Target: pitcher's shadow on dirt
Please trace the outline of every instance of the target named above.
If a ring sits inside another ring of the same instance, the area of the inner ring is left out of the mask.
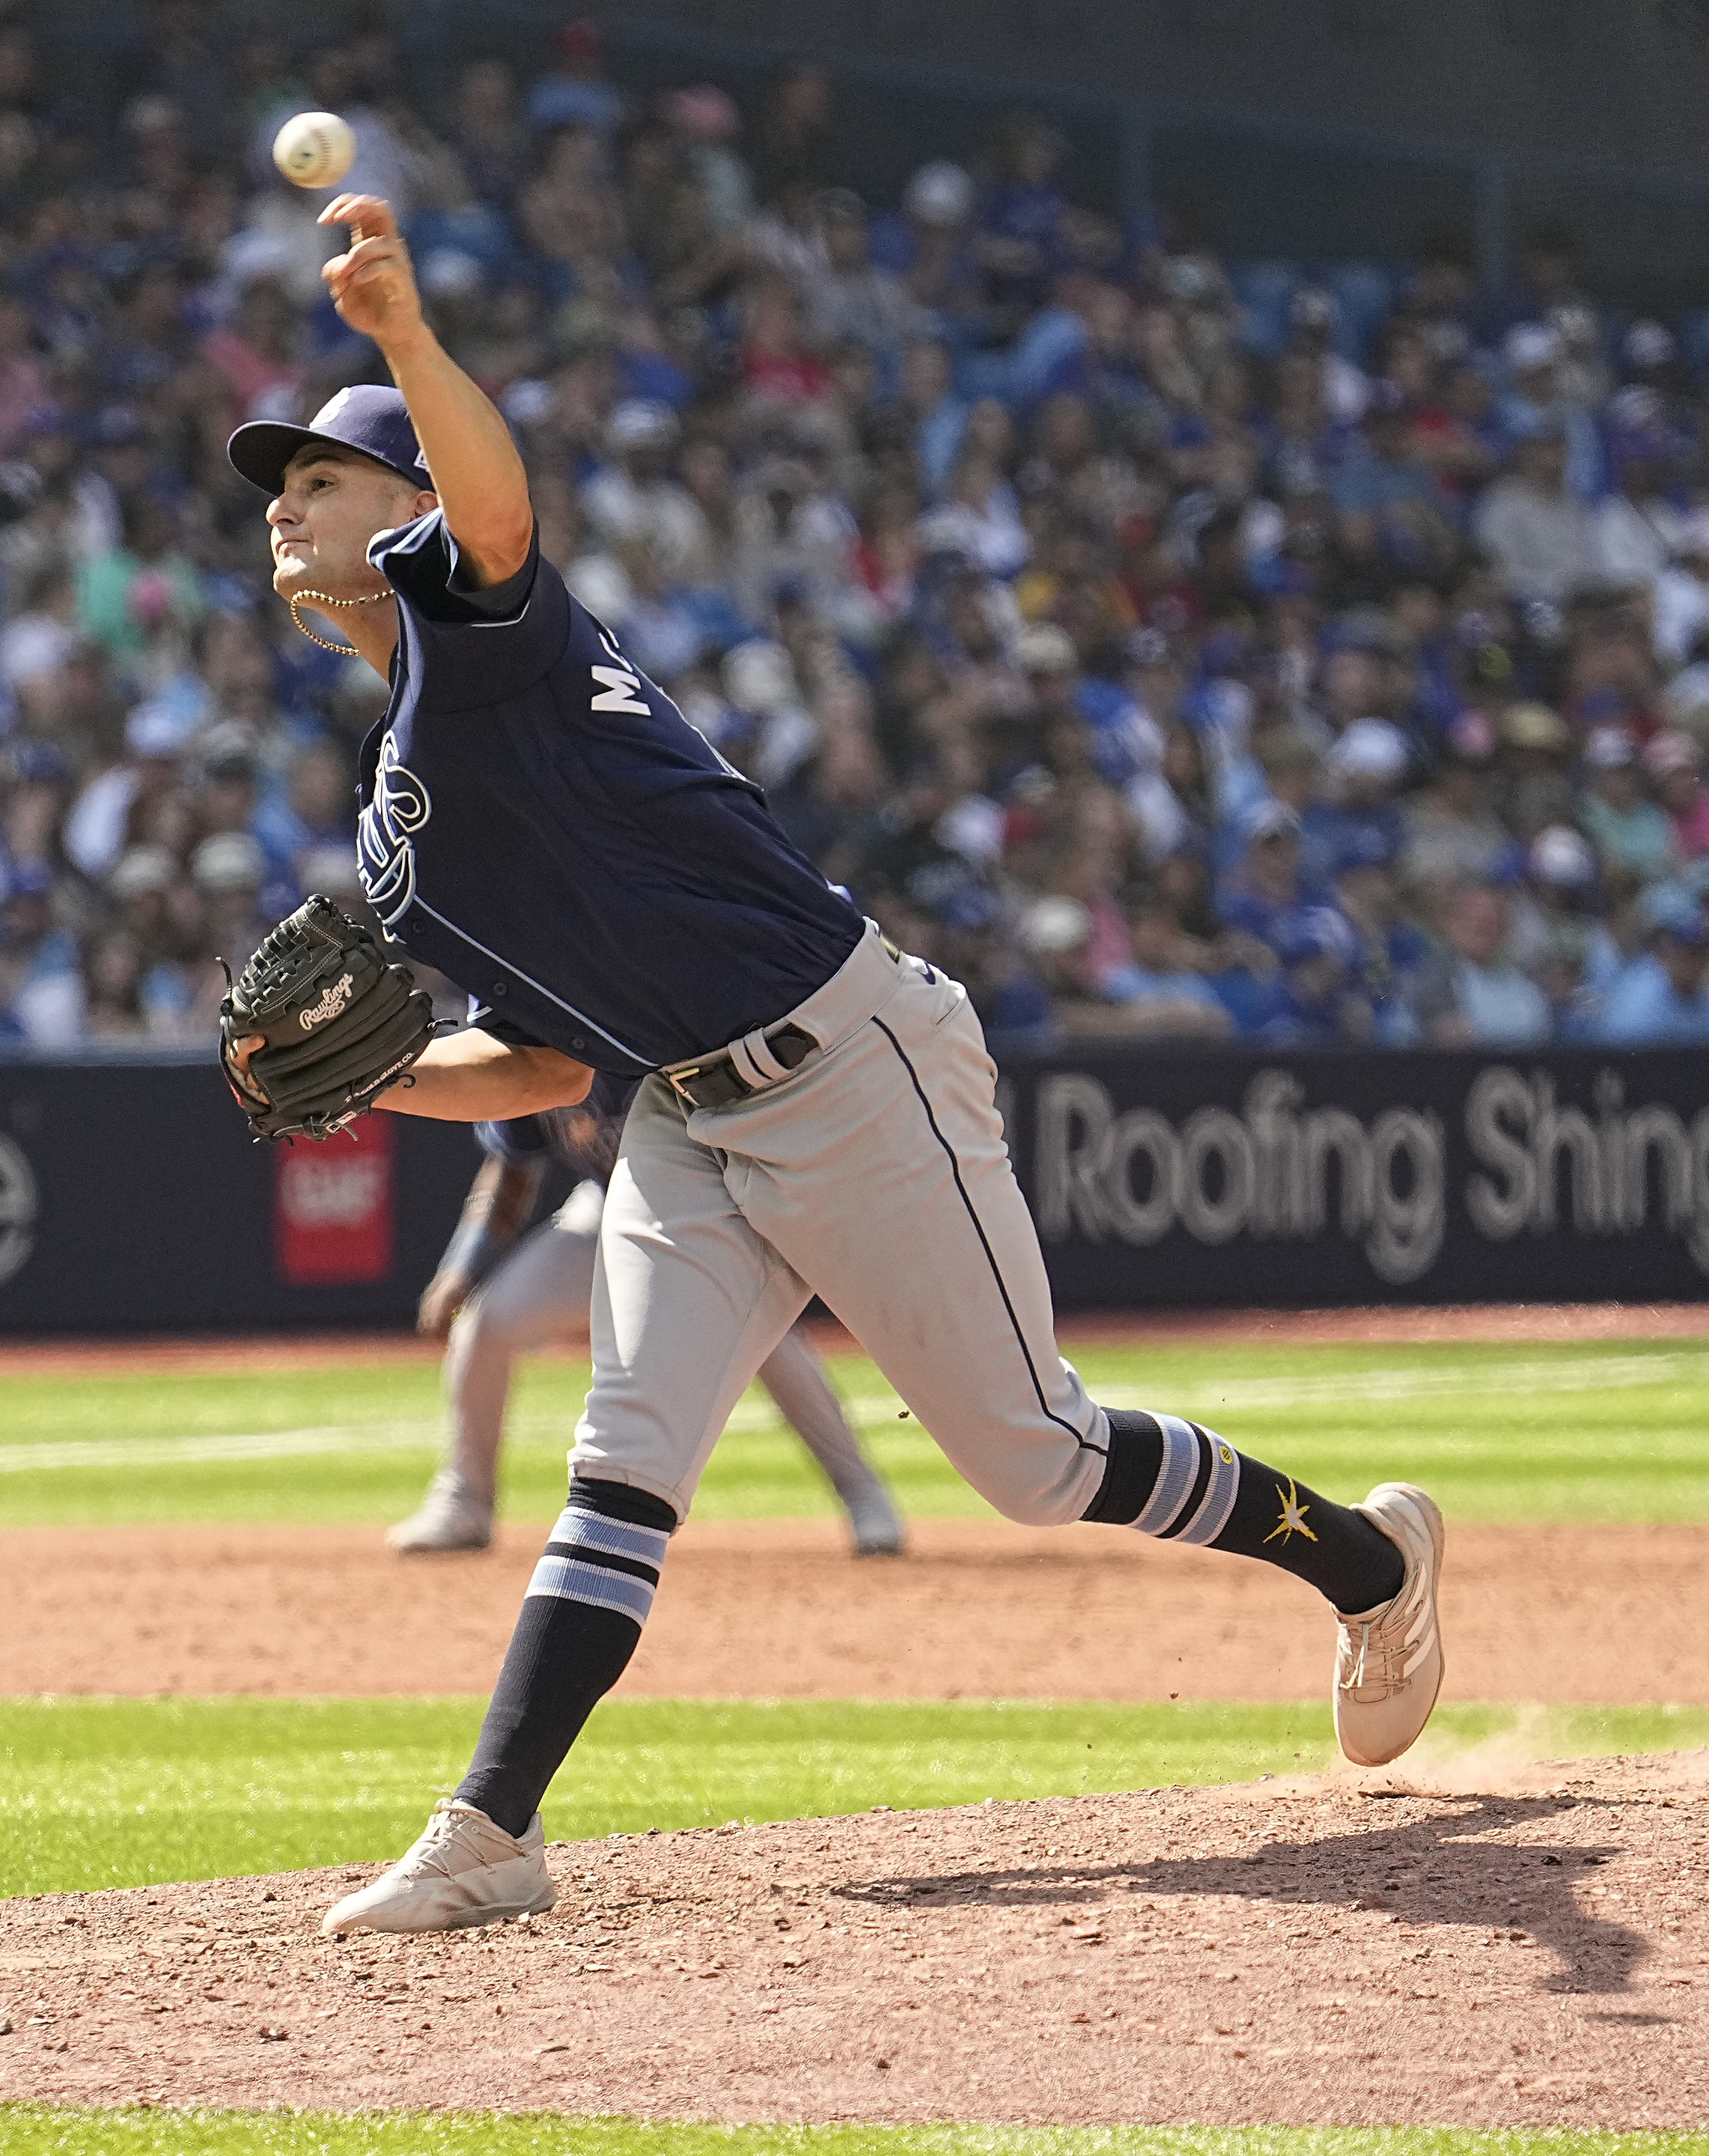
[[[1570,1884],[1623,1852],[1618,1845],[1582,1839],[1522,1844],[1477,1839],[1490,1830],[1598,1810],[1594,1799],[1515,1797],[1455,1801],[1460,1808],[1423,1821],[1306,1840],[1269,1842],[1247,1855],[1159,1856],[1120,1865],[1065,1865],[1052,1870],[995,1870],[873,1879],[834,1890],[841,1897],[879,1905],[906,1902],[911,1908],[1106,1903],[1115,1887],[1155,1897],[1238,1896],[1257,1903],[1390,1911],[1403,1924],[1450,1925],[1521,1933],[1553,1952],[1557,1965],[1538,1988],[1567,1993],[1619,1993],[1628,1988],[1632,1970],[1651,1950],[1641,1933],[1588,1913],[1576,1900]]]

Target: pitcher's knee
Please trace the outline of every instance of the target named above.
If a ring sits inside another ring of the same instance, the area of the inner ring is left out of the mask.
[[[1002,1515],[1018,1524],[1038,1527],[1064,1526],[1081,1519],[1102,1482],[1105,1467],[1104,1450],[1087,1444],[1051,1466],[1047,1474],[1013,1478],[999,1487],[992,1479],[970,1476],[976,1488]]]

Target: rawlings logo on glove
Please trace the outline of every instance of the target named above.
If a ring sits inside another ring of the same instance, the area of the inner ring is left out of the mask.
[[[352,977],[346,973],[328,989],[318,1003],[298,1014],[298,1024],[305,1033],[336,1014],[350,998],[353,990]]]
[[[326,1138],[370,1110],[377,1094],[408,1070],[436,1034],[430,1001],[403,964],[387,962],[372,933],[348,918],[332,901],[317,894],[271,932],[229,989],[221,1006],[221,1060],[228,1082],[257,1138]]]

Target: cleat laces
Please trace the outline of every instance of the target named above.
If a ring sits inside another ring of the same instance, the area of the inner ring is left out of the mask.
[[[454,1876],[444,1857],[462,1818],[470,1815],[472,1809],[449,1799],[439,1799],[435,1804],[433,1814],[421,1839],[421,1844],[407,1860],[408,1876],[414,1876],[434,1871],[449,1879]]]
[[[1425,1627],[1416,1632],[1409,1620],[1417,1614],[1400,1608],[1405,1590],[1386,1611],[1375,1617],[1353,1621],[1342,1619],[1340,1689],[1351,1692],[1373,1687],[1386,1698],[1403,1689],[1410,1679],[1412,1662],[1425,1644]],[[1352,1652],[1354,1635],[1357,1638],[1357,1654]]]

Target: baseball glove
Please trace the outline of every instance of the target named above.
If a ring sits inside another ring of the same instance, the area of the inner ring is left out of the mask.
[[[248,1117],[255,1139],[326,1138],[369,1111],[377,1093],[409,1068],[435,1035],[430,998],[415,987],[408,967],[387,961],[371,932],[349,919],[332,901],[317,894],[269,932],[222,1002],[220,1054],[227,1080]]]

